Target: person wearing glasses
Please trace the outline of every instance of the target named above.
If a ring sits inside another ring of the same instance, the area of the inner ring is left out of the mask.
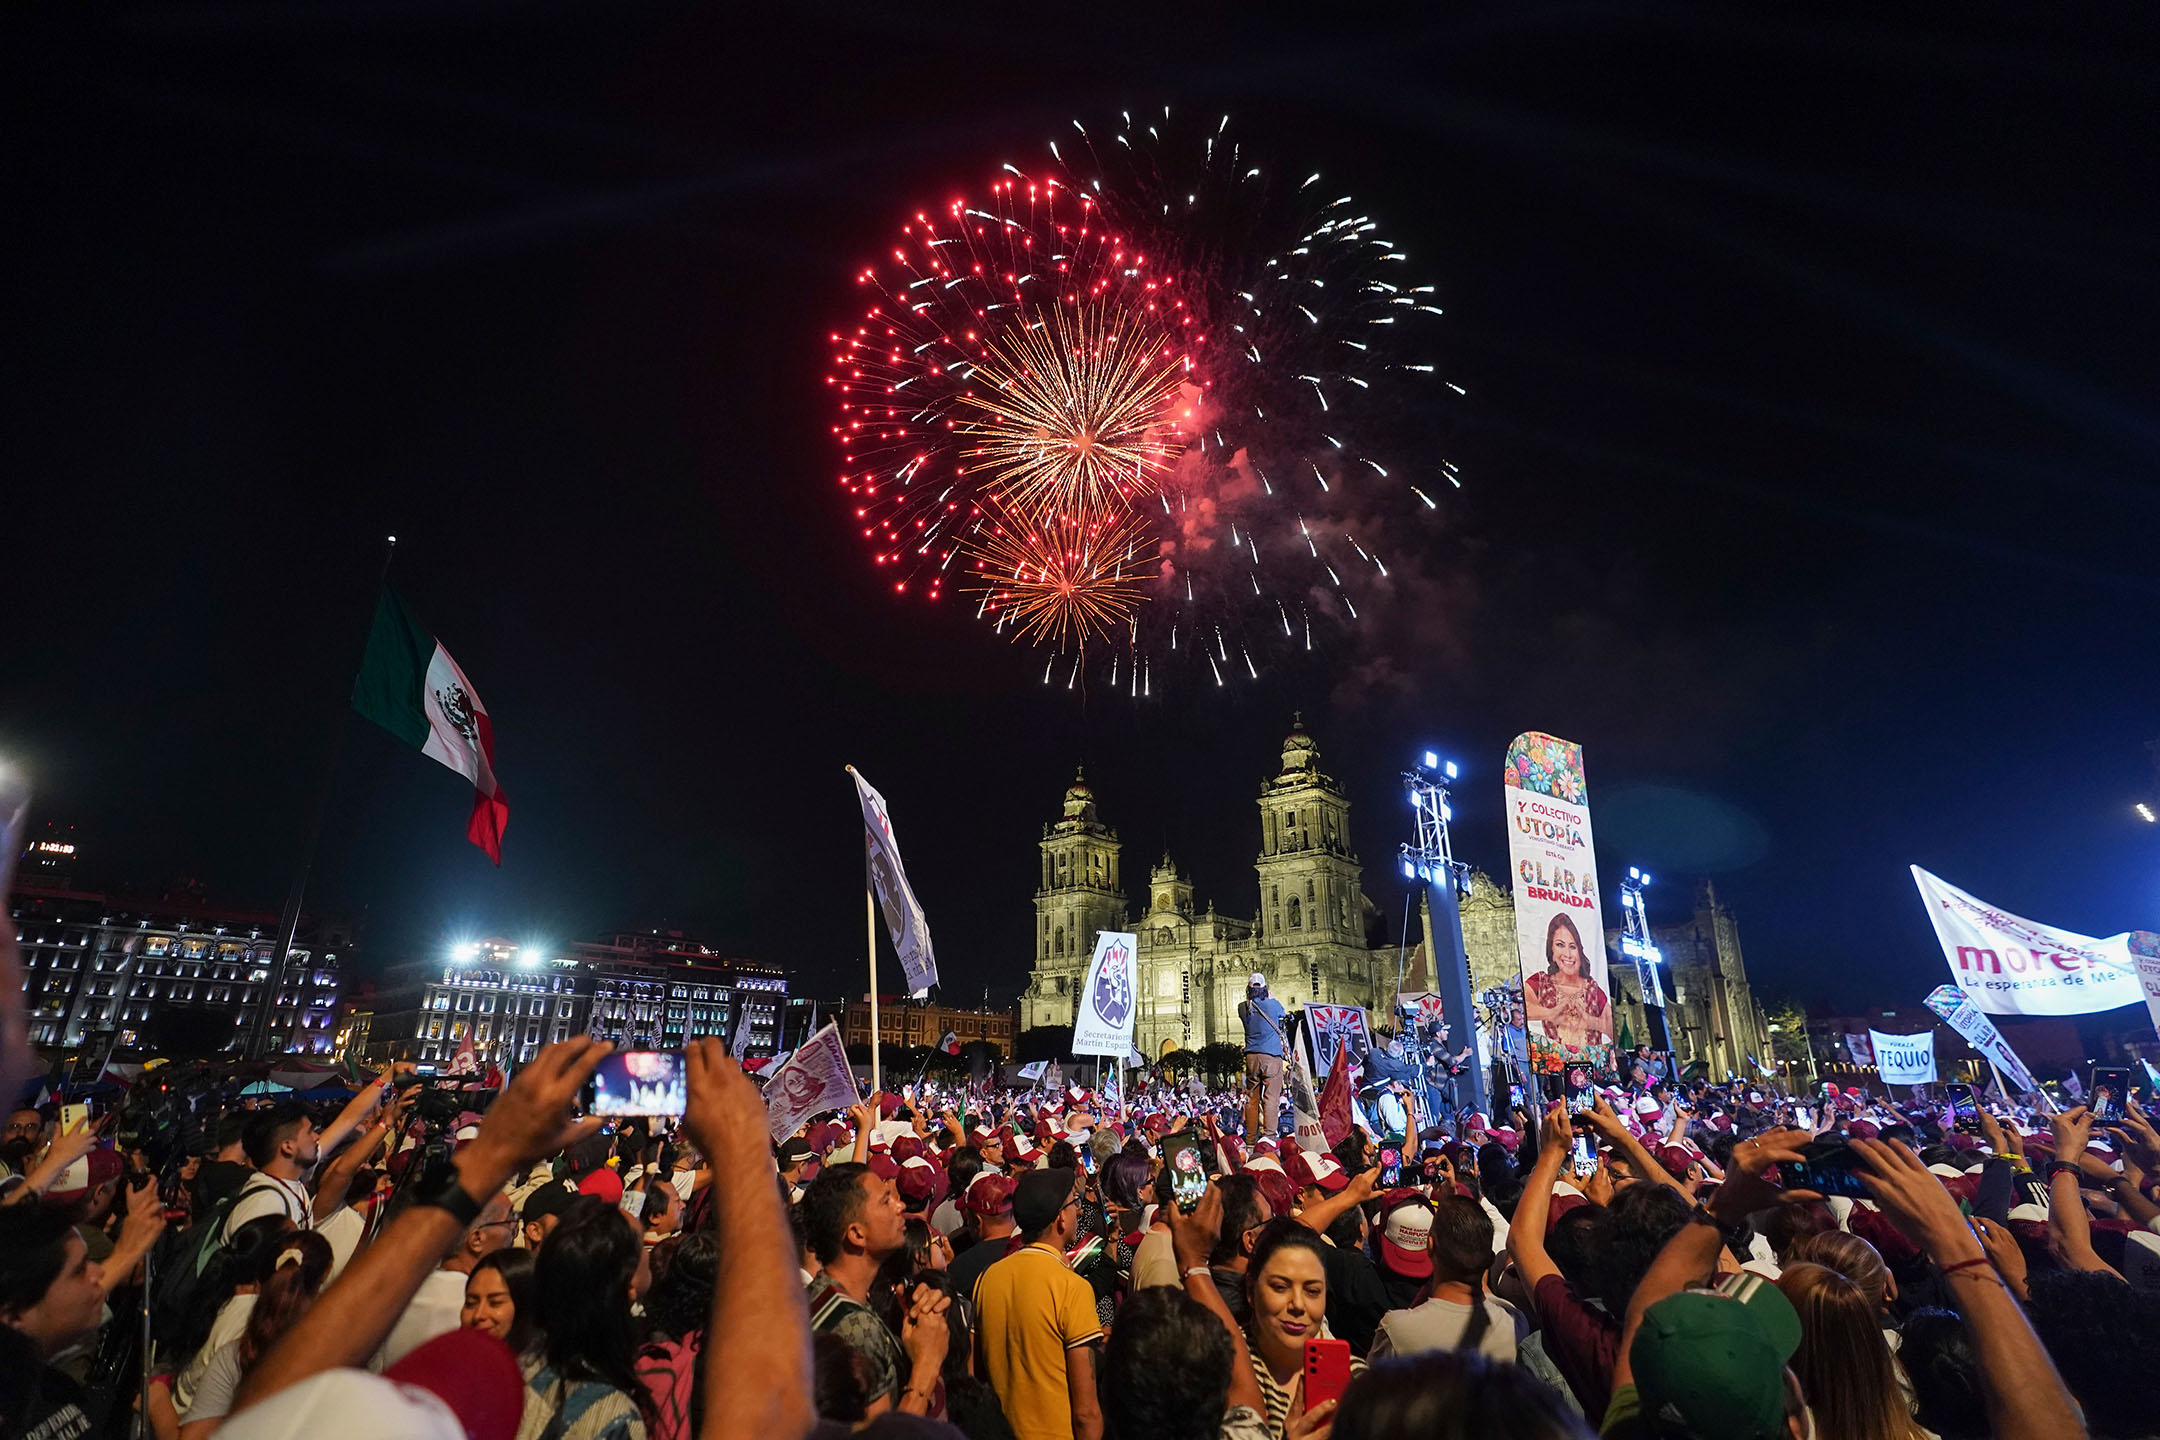
[[[511,1244],[517,1229],[506,1194],[497,1192],[481,1210],[471,1226],[456,1238],[436,1269],[421,1284],[378,1351],[370,1367],[378,1372],[398,1361],[407,1352],[433,1338],[461,1328],[467,1278],[484,1256]]]
[[[1022,1248],[987,1267],[975,1289],[981,1352],[986,1375],[1017,1440],[1100,1440],[1103,1423],[1096,1390],[1097,1352],[1103,1338],[1092,1287],[1071,1270],[1067,1253],[1079,1230],[1080,1197],[1074,1170],[1047,1168],[1020,1176],[1011,1201]]]

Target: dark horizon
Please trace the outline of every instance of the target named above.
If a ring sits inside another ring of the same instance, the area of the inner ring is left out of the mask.
[[[1135,866],[1170,848],[1208,902],[1248,915],[1257,791],[1297,710],[1348,793],[1368,890],[1394,932],[1404,766],[1428,748],[1459,762],[1457,850],[1491,876],[1506,872],[1498,766],[1512,735],[1541,729],[1583,744],[1604,877],[1653,870],[1652,918],[1676,919],[1701,874],[1734,906],[1754,988],[1844,1009],[1913,1004],[1945,975],[1908,863],[2029,918],[2099,936],[2160,925],[2160,830],[2132,810],[2154,798],[2160,663],[2156,394],[2155,33],[2137,11],[1800,20],[1680,7],[1555,6],[1406,25],[1295,28],[1245,15],[1187,48],[1139,41],[1119,16],[1061,17],[1056,40],[840,11],[812,33],[754,35],[701,8],[654,3],[596,12],[531,3],[444,14],[394,7],[130,7],[14,18],[25,238],[10,417],[17,596],[0,650],[0,751],[34,776],[33,824],[75,824],[92,873],[158,887],[193,874],[216,902],[275,910],[288,889],[334,725],[343,735],[309,907],[365,919],[369,967],[482,932],[566,942],[618,929],[672,928],[796,970],[801,991],[860,989],[860,840],[846,763],[885,792],[954,997],[1025,984],[1037,836],[1079,763]],[[830,474],[825,335],[856,312],[849,277],[911,205],[982,181],[1078,116],[1163,102],[1229,113],[1276,166],[1338,175],[1445,299],[1444,356],[1470,393],[1432,444],[1463,471],[1418,549],[1434,580],[1365,647],[1143,702],[1040,682],[1040,664],[968,617],[890,595],[853,539]],[[468,790],[346,709],[388,533],[401,538],[390,581],[466,670],[492,713],[511,815],[500,872],[463,839]]]

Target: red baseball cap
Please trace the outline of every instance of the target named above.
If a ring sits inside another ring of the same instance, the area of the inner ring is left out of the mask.
[[[1413,1278],[1426,1278],[1433,1272],[1429,1248],[1434,1212],[1422,1195],[1414,1191],[1396,1191],[1388,1195],[1381,1238],[1382,1253],[1390,1268],[1399,1274]]]
[[[383,1379],[420,1388],[440,1398],[458,1418],[470,1440],[513,1440],[521,1421],[526,1385],[516,1359],[503,1341],[481,1330],[463,1328],[445,1333],[418,1346],[383,1371]]]
[[[964,1208],[979,1217],[1009,1215],[1012,1209],[1012,1195],[1016,1182],[1007,1176],[991,1173],[979,1174],[966,1191]]]

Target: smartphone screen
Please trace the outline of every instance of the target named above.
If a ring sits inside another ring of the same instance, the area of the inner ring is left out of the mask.
[[[1961,1082],[1949,1082],[1944,1085],[1944,1090],[1951,1112],[1953,1130],[1969,1133],[1978,1133],[1978,1109],[1971,1087]]]
[[[1383,1147],[1380,1153],[1380,1185],[1391,1188],[1400,1185],[1402,1169],[1402,1158],[1399,1150]]]
[[[1858,1157],[1848,1144],[1837,1140],[1818,1140],[1801,1147],[1802,1162],[1780,1162],[1781,1185],[1785,1188],[1811,1190],[1825,1197],[1840,1195],[1855,1199],[1866,1198],[1867,1192],[1852,1169]]]
[[[603,1116],[680,1116],[687,1108],[686,1060],[680,1051],[627,1051],[610,1054],[601,1060],[592,1079],[590,1113]]]
[[[1162,1142],[1162,1160],[1172,1173],[1172,1199],[1181,1213],[1191,1213],[1206,1193],[1207,1179],[1201,1160],[1198,1137],[1187,1130],[1165,1136]]]
[[[1796,1106],[1794,1110],[1794,1118],[1797,1128],[1812,1130],[1814,1126],[1811,1112],[1807,1106]]]
[[[2126,1118],[2126,1102],[2130,1089],[2130,1072],[2127,1067],[2095,1066],[2091,1069],[2089,1090],[2091,1110],[2096,1121],[2118,1123]]]
[[[1573,1172],[1578,1177],[1586,1177],[1595,1171],[1597,1164],[1596,1145],[1589,1135],[1579,1134],[1573,1137]]]

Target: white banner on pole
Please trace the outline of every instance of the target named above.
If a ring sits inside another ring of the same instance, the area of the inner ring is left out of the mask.
[[[1132,1048],[1138,986],[1136,954],[1138,937],[1134,933],[1098,931],[1094,953],[1076,1006],[1072,1054],[1124,1057]]]
[[[906,877],[884,798],[851,765],[848,770],[857,788],[868,839],[870,879],[911,992],[920,995],[939,981],[925,915]]]
[[[1912,872],[1956,983],[1988,1014],[2065,1015],[2089,1013],[2138,1003],[2144,998],[2133,963],[2129,933],[2098,939],[2024,920],[1976,899],[1915,865]]]
[[[2130,934],[2130,950],[2139,986],[2143,994],[2156,1031],[2160,1031],[2160,932],[2137,931]]]
[[[861,1100],[836,1023],[829,1023],[774,1071],[764,1091],[768,1112],[768,1134],[775,1144],[794,1134],[811,1115],[850,1108]]]
[[[2038,1094],[2044,1106],[2051,1110],[2055,1108],[2022,1061],[1986,1014],[1981,1011],[1972,998],[1957,986],[1946,984],[1931,992],[1923,1002],[1994,1065],[1999,1074],[2022,1094]]]
[[[1932,1031],[1906,1035],[1889,1034],[1870,1029],[1869,1037],[1876,1067],[1886,1083],[1909,1085],[1933,1083],[1937,1078]]]

